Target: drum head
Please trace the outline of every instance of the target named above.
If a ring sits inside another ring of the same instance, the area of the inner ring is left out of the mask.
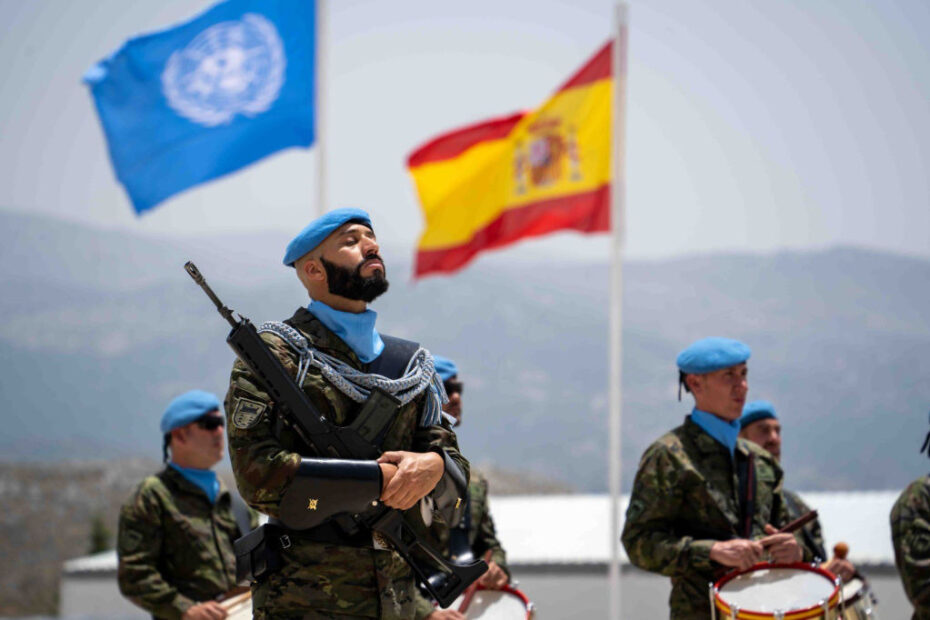
[[[525,620],[527,613],[526,605],[520,597],[508,591],[486,590],[478,590],[473,597],[466,613],[469,620]]]
[[[830,600],[837,588],[828,576],[808,567],[780,567],[778,568],[754,568],[718,585],[718,595],[728,606],[749,612],[771,613],[779,610],[786,612],[814,607],[820,604],[820,601]],[[835,606],[835,601],[830,606]]]
[[[852,578],[850,581],[844,584],[842,590],[845,601],[848,604],[854,603],[858,601],[866,590],[866,585],[860,578]]]

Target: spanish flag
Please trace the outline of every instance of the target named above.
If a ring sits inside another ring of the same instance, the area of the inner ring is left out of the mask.
[[[538,109],[484,122],[443,134],[415,150],[408,158],[408,167],[414,180],[427,225],[418,244],[415,277],[459,270],[479,252],[560,230],[574,230],[586,233],[603,232],[610,230],[611,130],[613,87],[611,76],[612,43],[608,43]]]

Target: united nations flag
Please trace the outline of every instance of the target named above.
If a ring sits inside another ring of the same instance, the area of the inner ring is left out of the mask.
[[[91,90],[106,137],[117,178],[125,186],[136,212],[142,213],[175,194],[200,183],[231,173],[286,147],[309,147],[314,141],[314,112],[315,0],[225,0],[190,21],[160,32],[133,37],[112,55],[93,66],[83,78]]]

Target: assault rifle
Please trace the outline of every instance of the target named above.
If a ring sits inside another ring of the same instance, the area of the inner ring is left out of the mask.
[[[351,460],[371,460],[379,458],[380,450],[366,440],[353,428],[336,426],[323,416],[263,341],[253,324],[240,314],[236,320],[231,310],[220,301],[192,262],[187,262],[184,269],[203,290],[232,328],[226,342],[257,379],[277,406],[283,407],[302,439],[321,457]],[[357,522],[386,538],[411,567],[419,580],[442,607],[447,607],[473,582],[486,572],[487,564],[481,560],[468,564],[456,564],[446,559],[419,538],[417,531],[406,521],[402,511],[385,506],[374,498],[356,502],[353,512],[336,515],[331,519],[342,529],[351,531]],[[302,527],[310,527],[318,523],[304,520]],[[323,481],[325,485],[336,481]],[[282,516],[286,507],[282,504]]]

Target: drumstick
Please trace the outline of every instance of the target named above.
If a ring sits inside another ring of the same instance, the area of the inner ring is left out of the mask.
[[[464,592],[462,602],[459,607],[458,611],[463,614],[466,612],[477,590],[479,584],[480,578],[474,581]],[[491,550],[487,550],[482,559],[484,560],[486,564],[490,565],[491,556],[492,554]]]
[[[800,529],[804,526],[818,517],[818,513],[816,509],[811,511],[790,522],[776,532],[776,534],[792,533]]]
[[[841,542],[835,545],[833,549],[834,555],[837,559],[844,560],[846,559],[849,551],[849,547],[847,543]]]

